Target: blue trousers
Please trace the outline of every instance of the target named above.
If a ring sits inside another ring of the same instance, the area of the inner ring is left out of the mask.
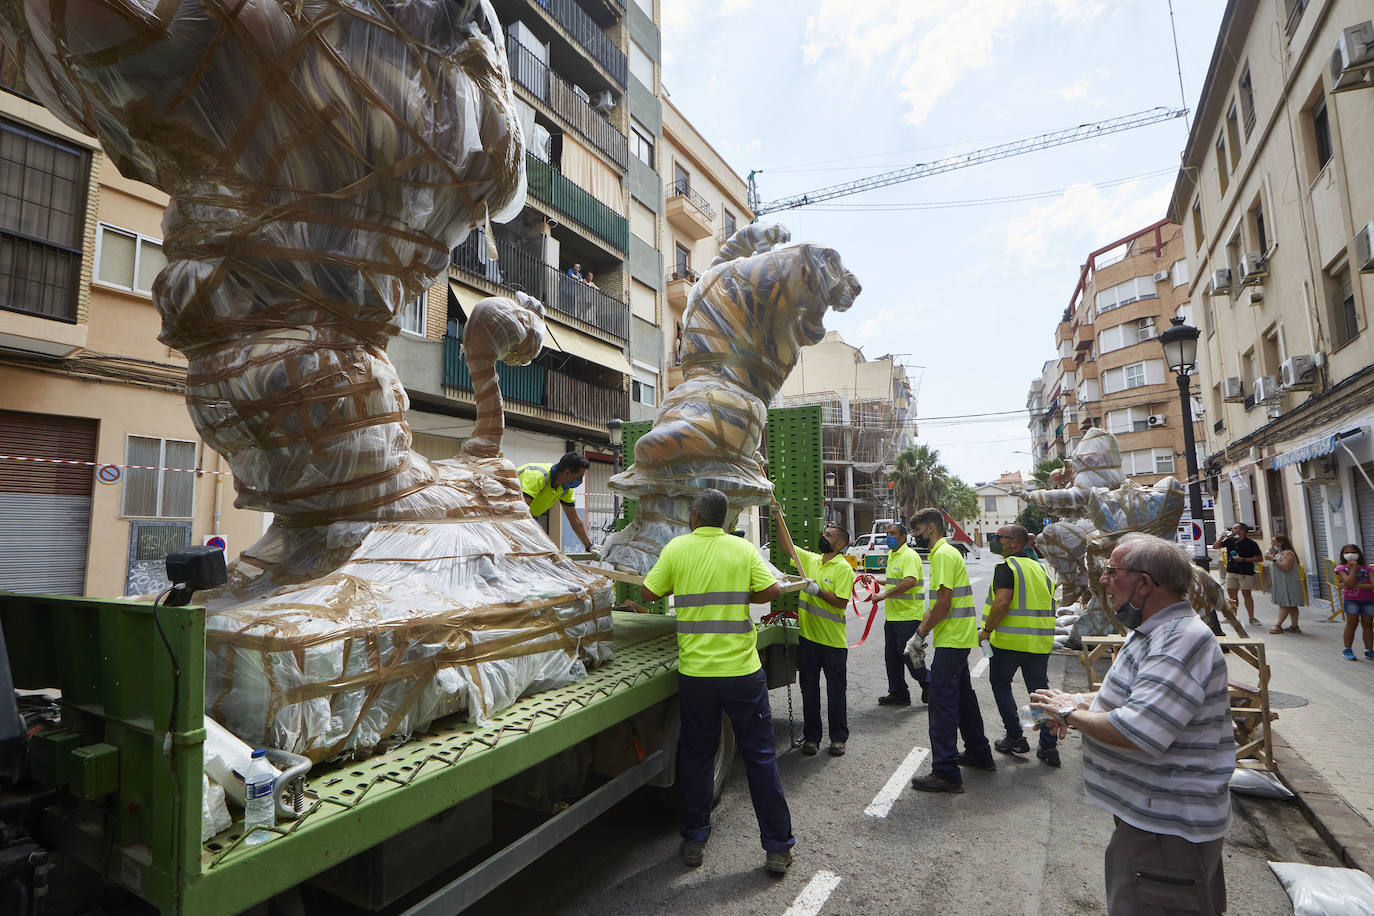
[[[909,672],[918,685],[924,686],[928,685],[928,673],[926,667],[917,668],[904,651],[906,644],[915,635],[920,623],[917,619],[908,621],[884,621],[884,659],[888,682],[888,694],[893,697],[910,699],[910,693],[904,672]]]
[[[822,737],[820,710],[820,674],[824,670],[826,683],[828,728],[831,742],[847,742],[849,735],[847,720],[847,649],[823,645],[801,637],[798,646],[798,676],[803,708],[803,740],[819,744]]]
[[[1048,687],[1047,670],[1049,655],[1004,649],[993,646],[993,656],[989,663],[988,673],[990,685],[1007,735],[1015,737],[1022,735],[1018,709],[1012,691],[1012,681],[1017,669],[1021,671],[1023,682],[1028,693]],[[1049,729],[1039,729],[1039,748],[1051,748],[1056,747],[1058,740]]]
[[[678,779],[683,793],[683,838],[706,843],[710,833],[710,816],[713,799],[713,763],[718,749],[722,714],[729,718],[745,765],[749,788],[759,826],[763,849],[771,853],[790,849],[794,843],[789,810],[785,800],[776,761],[772,715],[765,676],[763,670],[741,677],[693,677],[679,674],[680,733]]]
[[[934,774],[943,780],[959,783],[963,780],[958,763],[958,737],[962,735],[966,753],[980,761],[992,761],[992,748],[985,734],[977,698],[972,688],[968,662],[969,648],[938,647],[934,649],[934,658],[930,667],[929,730]]]

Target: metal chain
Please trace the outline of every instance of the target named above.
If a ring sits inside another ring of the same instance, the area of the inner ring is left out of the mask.
[[[793,749],[799,748],[802,742],[798,739],[795,724],[792,689],[792,682],[789,678],[786,687],[786,691],[788,707],[789,747]],[[792,668],[786,631],[787,627],[785,617],[782,622],[783,630],[783,649],[785,662],[788,668]]]

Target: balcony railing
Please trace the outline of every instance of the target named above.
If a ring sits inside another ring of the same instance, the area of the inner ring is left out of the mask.
[[[716,213],[709,203],[690,187],[690,183],[685,180],[677,180],[670,188],[667,198],[671,199],[678,196],[686,197],[691,203],[707,217],[708,221],[714,221]]]
[[[628,84],[628,62],[625,53],[620,50],[575,0],[534,0],[562,26],[583,49],[609,73],[612,78],[623,90]]]
[[[81,259],[81,252],[26,237],[0,231],[0,309],[28,314],[73,323],[77,320],[77,301],[76,290]]]
[[[583,423],[604,428],[610,420],[629,415],[629,393],[622,388],[611,388],[595,384],[565,373],[550,369],[548,373],[548,386],[545,406],[549,409],[574,416]]]
[[[515,366],[497,362],[496,367],[499,388],[504,398],[514,401],[539,406],[544,406],[547,391],[546,380],[548,370],[544,366],[536,365]],[[469,368],[462,350],[460,338],[446,335],[443,339],[444,353],[443,383],[445,387],[471,391],[473,384]]]
[[[624,169],[628,163],[628,142],[626,136],[613,126],[574,91],[571,86],[550,71],[544,62],[512,36],[508,36],[507,49],[512,75],[518,83],[551,108],[575,130]]]
[[[536,199],[557,210],[621,252],[628,251],[628,220],[597,199],[587,191],[535,156],[527,153],[527,173],[529,193]]]
[[[451,254],[451,264],[457,269],[508,289],[522,291],[540,300],[545,307],[576,318],[622,339],[628,339],[629,325],[629,309],[627,305],[592,286],[560,272],[534,255],[520,250],[503,241],[497,240],[498,260],[492,261],[487,257],[485,237],[475,231]]]
[[[665,285],[680,280],[684,280],[691,284],[696,283],[700,278],[700,274],[691,268],[684,265],[675,268],[671,271],[665,274]]]

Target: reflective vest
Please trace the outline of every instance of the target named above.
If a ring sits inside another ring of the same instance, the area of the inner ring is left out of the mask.
[[[1036,560],[1026,557],[1014,556],[1005,558],[1002,562],[1010,568],[1014,575],[1011,603],[1007,612],[990,636],[990,642],[996,648],[1048,655],[1053,649],[1055,610],[1053,596],[1053,583],[1043,567]],[[993,603],[993,590],[990,584],[984,611],[985,619]]]
[[[836,648],[847,648],[845,609],[834,607],[819,597],[800,592],[798,613],[800,636],[815,643]],[[853,595],[854,570],[842,555],[835,556],[828,562],[823,563],[821,554],[797,548],[796,552],[805,577],[813,580],[823,589],[847,601]]]
[[[978,621],[973,592],[964,560],[958,551],[942,536],[929,551],[930,574],[928,587],[933,606],[940,587],[948,587],[952,593],[951,607],[947,616],[933,628],[933,648],[973,648],[977,646]]]
[[[923,592],[923,565],[920,556],[904,543],[888,554],[886,577],[889,586],[898,584],[905,578],[914,578],[917,582],[910,590],[899,595],[889,597],[884,601],[886,619],[890,621],[910,621],[923,619],[926,608]]]
[[[554,488],[550,485],[553,463],[529,463],[518,467],[518,474],[523,493],[531,499],[530,510],[533,517],[539,517],[549,510],[558,501],[568,504],[575,504],[575,499],[572,489],[564,487]]]
[[[760,669],[754,626],[749,615],[749,592],[762,590],[777,582],[755,547],[743,539],[725,535],[720,527],[699,526],[689,534],[676,537],[663,547],[658,560],[645,579],[644,586],[657,594],[673,593],[677,619],[677,634],[680,674],[696,677],[732,677],[752,674]]]

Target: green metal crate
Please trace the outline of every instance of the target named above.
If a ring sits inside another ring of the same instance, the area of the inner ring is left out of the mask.
[[[783,510],[791,537],[798,547],[813,549],[824,529],[824,502],[822,456],[821,406],[809,406],[769,409],[765,439],[768,475],[774,486],[774,495]],[[801,575],[782,547],[770,512],[765,515],[772,562],[783,573]],[[793,610],[797,609],[797,595],[793,592],[774,601],[774,609]]]

